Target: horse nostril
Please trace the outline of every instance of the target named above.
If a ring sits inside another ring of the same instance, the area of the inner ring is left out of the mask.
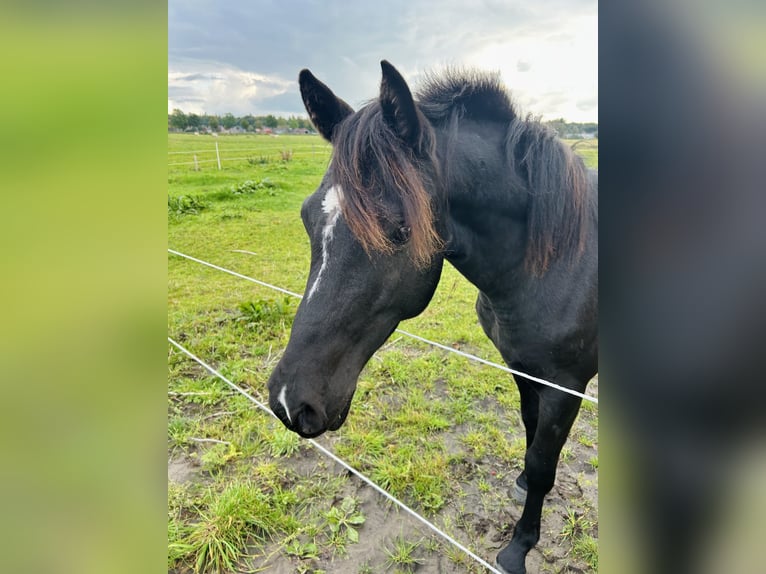
[[[298,411],[295,421],[295,427],[299,434],[306,437],[312,437],[317,436],[326,430],[327,423],[325,415],[319,413],[308,404],[304,404]]]

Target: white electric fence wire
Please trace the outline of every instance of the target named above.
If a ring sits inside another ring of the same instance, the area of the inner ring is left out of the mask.
[[[396,331],[404,335],[436,347],[464,357],[469,359],[498,369],[512,374],[522,376],[528,379],[553,388],[571,395],[577,396],[583,399],[597,404],[598,400],[595,398],[537,377],[525,373],[481,358],[439,343],[431,341],[414,334],[398,329]]]
[[[332,148],[329,144],[317,144],[314,146],[309,145],[281,147],[277,146],[258,148],[235,148],[221,147],[221,152],[242,151],[249,151],[261,154],[272,152],[290,151],[303,153],[307,153],[313,151],[320,151],[331,152]],[[190,154],[215,153],[215,149],[211,148],[206,150],[177,151],[167,152],[169,155]]]
[[[421,516],[395,497],[384,490],[360,472],[349,465],[326,448],[311,438],[306,440],[317,449],[338,464],[356,476],[380,494],[392,502],[440,536],[469,556],[494,574],[502,574],[501,572],[433,524]],[[168,341],[180,351],[203,367],[212,374],[222,380],[234,390],[240,393],[262,410],[273,417],[277,418],[270,409],[243,389],[231,381],[211,366],[168,336]]]
[[[493,362],[459,350],[424,338],[396,328],[396,332],[449,352],[463,357],[512,374],[524,377],[530,380],[580,398],[598,405],[598,399],[593,397],[534,376]],[[255,283],[268,288],[302,299],[302,295],[258,280],[179,252],[168,248],[170,253],[196,262],[209,267]]]
[[[234,271],[221,267],[203,260],[198,259],[171,249],[167,249],[170,253],[196,262],[212,268],[232,275],[255,283],[262,286],[281,292],[288,295],[302,299],[302,295],[258,280],[248,276],[243,275]]]

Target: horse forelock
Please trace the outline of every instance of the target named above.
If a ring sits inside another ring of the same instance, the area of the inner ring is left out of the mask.
[[[584,251],[588,228],[588,183],[587,171],[581,159],[548,128],[530,116],[519,117],[510,97],[496,75],[451,70],[443,77],[431,76],[419,93],[418,107],[427,119],[419,141],[414,149],[403,142],[385,122],[378,101],[373,101],[339,124],[335,135],[332,160],[336,181],[345,191],[341,205],[343,216],[354,235],[367,252],[392,253],[398,248],[386,233],[385,224],[401,224],[410,228],[409,252],[413,261],[420,267],[426,267],[444,244],[435,228],[434,206],[445,199],[433,191],[448,178],[449,160],[437,160],[435,129],[458,130],[463,117],[507,125],[506,146],[507,168],[517,175],[529,197],[527,212],[527,242],[524,260],[526,271],[542,277],[554,261],[562,260],[574,263]]]
[[[419,267],[426,267],[443,244],[435,228],[433,202],[433,182],[428,170],[436,169],[434,141],[430,126],[426,126],[415,149],[403,142],[385,122],[378,103],[372,102],[338,126],[334,142],[332,162],[335,182],[344,189],[341,207],[344,219],[354,235],[368,253],[377,252],[391,255],[397,248],[385,229],[393,224],[409,228],[409,240],[407,246],[412,260]]]

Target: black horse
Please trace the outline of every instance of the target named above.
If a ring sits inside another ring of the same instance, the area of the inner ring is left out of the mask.
[[[597,173],[587,171],[580,159],[540,123],[518,115],[498,77],[477,73],[452,72],[429,78],[415,100],[405,80],[392,65],[383,60],[380,96],[356,112],[306,69],[298,76],[304,104],[319,133],[333,144],[333,157],[318,189],[305,200],[300,213],[311,242],[311,265],[305,297],[299,306],[287,348],[269,380],[270,407],[288,428],[307,438],[340,428],[347,416],[361,369],[402,320],[420,314],[433,296],[445,258],[479,289],[476,309],[483,329],[511,367],[581,392],[597,371]],[[522,377],[516,377],[526,435],[525,467],[515,483],[526,495],[524,510],[509,545],[498,554],[497,563],[505,572],[525,573],[525,556],[538,541],[543,500],[554,484],[558,458],[580,406],[581,399]]]

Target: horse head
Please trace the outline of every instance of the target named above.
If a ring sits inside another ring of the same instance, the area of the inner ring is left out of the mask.
[[[419,110],[404,79],[395,68],[383,60],[380,96],[356,112],[307,70],[300,72],[299,81],[304,105],[318,132],[333,145],[333,158],[319,186],[304,202],[300,213],[311,244],[311,262],[306,291],[295,318],[287,348],[269,380],[270,408],[288,428],[306,438],[339,428],[346,419],[362,368],[403,319],[413,317],[425,309],[438,283],[443,261],[440,236],[437,229],[438,209],[437,200],[438,170],[435,158],[435,142],[431,126]]]

